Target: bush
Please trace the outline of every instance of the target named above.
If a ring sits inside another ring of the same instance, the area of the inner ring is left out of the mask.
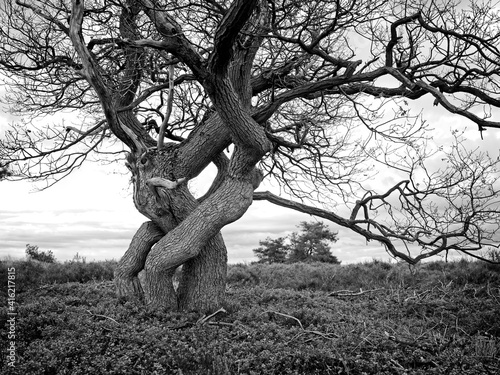
[[[92,262],[85,263],[81,262],[51,263],[46,263],[34,260],[24,261],[15,261],[1,262],[0,267],[0,276],[2,280],[6,280],[7,276],[8,268],[14,267],[16,276],[16,291],[21,292],[46,284],[58,284],[70,282],[76,282],[83,283],[91,281],[99,281],[112,280],[114,276],[114,270],[116,267],[116,261]]]
[[[28,259],[30,260],[34,260],[47,263],[55,263],[56,261],[55,257],[50,249],[47,252],[39,250],[38,246],[34,245],[27,244],[26,247],[26,254]]]
[[[247,265],[241,264],[234,265],[229,265],[227,275],[227,284],[244,285],[256,285],[260,282],[259,278]]]

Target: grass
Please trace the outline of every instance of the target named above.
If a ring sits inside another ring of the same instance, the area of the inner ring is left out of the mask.
[[[114,295],[113,282],[105,277],[108,264],[88,280],[83,275],[93,274],[86,267],[97,269],[97,264],[79,264],[81,275],[72,264],[58,265],[72,269],[65,273],[78,279],[67,282],[51,273],[62,269],[43,266],[38,276],[44,282],[21,285],[25,272],[35,265],[16,268],[17,307],[16,338],[16,369],[7,368],[6,374],[494,374],[500,372],[500,267],[483,263],[462,261],[455,263],[434,262],[415,267],[379,262],[351,265],[303,264],[277,265],[231,265],[228,271],[228,297],[223,311],[206,320],[194,313],[158,313],[129,302],[119,304]],[[7,263],[0,266],[4,283]],[[6,336],[6,326],[2,324],[2,341]]]

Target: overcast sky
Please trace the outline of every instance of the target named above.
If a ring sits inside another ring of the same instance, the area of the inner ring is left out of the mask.
[[[132,201],[129,177],[121,165],[102,166],[96,163],[90,163],[47,190],[35,192],[37,185],[27,182],[0,181],[0,259],[10,256],[14,258],[24,258],[26,244],[37,245],[42,250],[52,250],[59,262],[71,259],[77,254],[91,260],[119,259],[127,248],[136,229],[147,219],[136,211]],[[230,263],[249,262],[256,260],[252,250],[259,246],[259,240],[287,235],[296,230],[300,221],[311,220],[315,218],[263,202],[255,202],[243,218],[222,230],[228,250]],[[425,117],[436,129],[433,135],[437,142],[446,143],[451,139],[450,133],[451,129],[462,129],[467,126],[468,146],[491,151],[493,156],[498,155],[500,130],[489,129],[485,134],[485,139],[481,140],[476,126],[456,116],[452,116],[430,105],[432,100],[428,99],[415,105],[418,112],[418,105],[425,106]],[[348,230],[331,225],[331,229],[339,231],[339,241],[332,245],[333,254],[344,263],[349,263],[375,259],[390,259],[383,247],[375,242],[368,243],[360,236]],[[0,113],[0,134],[6,127],[8,113]]]
[[[38,245],[41,250],[52,250],[58,260],[62,261],[72,259],[76,253],[91,260],[119,259],[127,247],[133,235],[142,222],[148,220],[137,212],[133,204],[128,176],[110,173],[112,168],[91,163],[67,178],[50,188],[40,192],[33,192],[35,185],[24,182],[0,182],[0,195],[2,199],[0,211],[0,259],[9,256],[16,258],[24,257],[26,244]],[[296,226],[302,221],[316,220],[315,218],[266,203],[257,201],[251,207],[242,219],[224,228],[223,233],[228,250],[230,263],[250,262],[255,260],[252,249],[258,247],[259,241],[269,236],[273,238],[286,235],[297,230]],[[332,246],[334,255],[346,262],[373,258],[384,259],[388,256],[379,244],[366,244],[363,238],[356,235],[347,230],[340,230],[340,240]]]

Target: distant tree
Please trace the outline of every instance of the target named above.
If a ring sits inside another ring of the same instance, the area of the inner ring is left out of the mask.
[[[34,245],[27,244],[26,247],[26,254],[28,259],[32,260],[36,260],[41,262],[50,263],[55,263],[56,261],[55,257],[52,252],[51,250],[45,251],[41,251],[38,246]]]
[[[330,263],[340,264],[340,261],[336,257],[331,254],[331,249],[329,243],[338,241],[338,232],[332,232],[324,222],[306,222],[304,221],[300,223],[301,233],[293,232],[290,238],[291,245],[290,246],[289,262],[299,262],[316,261]]]
[[[299,225],[301,232],[294,232],[290,235],[286,237],[280,237],[276,239],[272,239],[268,237],[264,240],[259,242],[260,247],[253,250],[255,254],[259,259],[259,263],[309,262],[313,261],[340,264],[339,260],[331,254],[330,243],[338,240],[337,233],[330,230],[327,225],[322,222],[307,222],[303,221]]]
[[[268,237],[264,240],[259,241],[260,247],[253,250],[255,254],[259,259],[259,263],[282,263],[286,262],[289,250],[289,246],[285,244],[286,238],[284,237],[280,237],[276,239],[272,239]]]
[[[9,176],[11,176],[11,173],[8,168],[8,164],[4,163],[3,164],[0,160],[0,180],[1,180]]]

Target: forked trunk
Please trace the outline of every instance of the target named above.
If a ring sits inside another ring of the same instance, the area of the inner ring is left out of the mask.
[[[134,189],[134,202],[138,210],[151,220],[141,225],[131,242],[127,251],[120,261],[115,272],[115,281],[118,297],[139,300],[162,308],[174,310],[178,309],[187,310],[212,311],[220,307],[225,295],[225,285],[227,261],[227,252],[221,235],[217,233],[206,238],[206,244],[197,250],[198,254],[184,263],[178,288],[174,287],[173,278],[177,265],[156,273],[154,265],[145,271],[145,282],[143,286],[139,280],[138,275],[145,268],[146,260],[153,246],[181,223],[199,204],[189,192],[184,182],[172,189],[157,186],[149,180],[159,177],[175,181],[177,176],[173,176],[172,160],[176,154],[176,147],[168,147],[160,153],[153,151],[138,157],[129,156],[128,163],[133,175]],[[171,250],[168,244],[161,252],[166,254]],[[183,240],[189,241],[190,233],[185,233]]]

